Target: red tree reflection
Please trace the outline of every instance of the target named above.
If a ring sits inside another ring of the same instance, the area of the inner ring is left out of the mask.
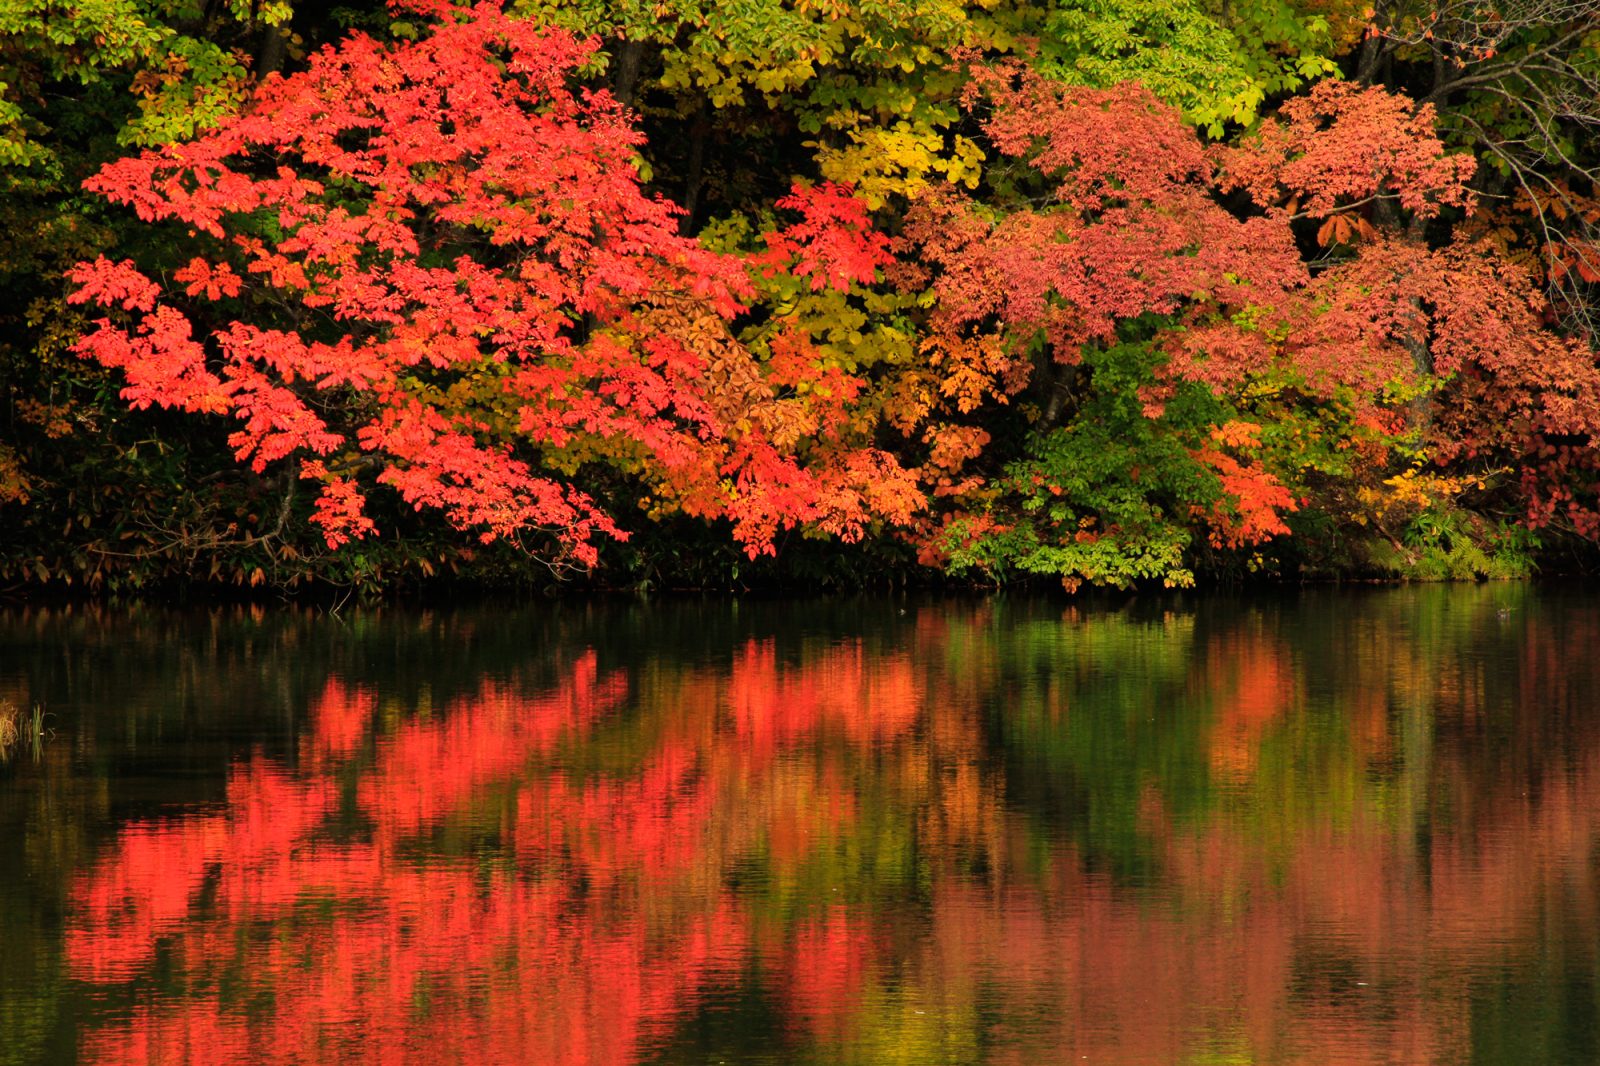
[[[749,641],[725,670],[661,663],[607,673],[585,652],[545,691],[497,680],[428,713],[387,707],[372,689],[329,679],[292,767],[258,754],[235,767],[220,808],[130,825],[75,886],[67,944],[70,972],[87,983],[130,988],[135,1008],[91,1032],[82,1052],[96,1062],[453,1061],[620,1064],[638,1061],[717,994],[758,984],[788,1022],[757,1049],[832,1060],[1173,1062],[1206,1055],[1269,1062],[1440,1062],[1466,1058],[1472,973],[1514,961],[1558,913],[1594,918],[1600,910],[1591,855],[1600,834],[1600,728],[1538,709],[1585,691],[1545,685],[1548,651],[1520,664],[1525,728],[1492,770],[1472,764],[1473,745],[1435,739],[1493,717],[1498,697],[1466,682],[1470,664],[1392,648],[1331,692],[1269,626],[1223,628],[1177,650],[1177,673],[1139,698],[1177,706],[1211,799],[1200,811],[1175,807],[1160,748],[1140,773],[1136,831],[1156,875],[1118,880],[1092,853],[1102,839],[1050,831],[1010,794],[983,713],[1018,714],[1039,700],[1051,729],[1080,729],[1117,666],[1114,642],[1042,673],[1009,664],[984,615],[941,612],[890,653],[854,641],[783,656],[773,641]],[[1600,635],[1594,616],[1538,639],[1577,656]],[[1132,636],[1145,677],[1152,639],[1174,639],[1171,628]]]
[[[96,1032],[84,1052],[99,1061],[397,1060],[623,1063],[685,1008],[708,981],[738,973],[752,934],[749,909],[721,882],[734,859],[766,845],[780,864],[798,861],[814,828],[826,834],[850,820],[853,807],[848,780],[778,767],[783,751],[822,737],[866,745],[909,727],[919,713],[916,688],[905,660],[869,661],[859,647],[840,648],[806,669],[779,668],[771,645],[750,644],[724,679],[687,678],[674,697],[682,711],[659,716],[664,728],[627,772],[580,775],[551,755],[559,745],[577,745],[628,697],[623,675],[599,676],[592,652],[580,658],[554,692],[530,698],[493,683],[429,720],[411,719],[370,745],[378,699],[332,679],[314,706],[297,772],[257,756],[233,770],[222,811],[125,827],[115,848],[76,886],[68,960],[77,977],[99,983],[135,981],[163,962],[179,974],[177,995],[152,996],[128,1021]],[[814,1008],[800,991],[796,1009],[834,1017],[848,995],[834,968],[810,969],[828,1003]],[[352,796],[367,830],[357,843],[339,842],[328,832]],[[436,844],[451,832],[496,839],[486,860]],[[824,956],[835,939],[842,914],[816,927]],[[823,802],[794,804],[797,789]]]

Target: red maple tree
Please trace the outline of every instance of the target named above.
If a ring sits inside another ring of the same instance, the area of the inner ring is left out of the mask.
[[[876,520],[906,521],[920,501],[893,457],[830,433],[836,418],[737,343],[728,327],[750,293],[747,269],[795,269],[822,285],[846,286],[872,276],[884,253],[846,188],[797,188],[786,202],[803,220],[770,236],[768,254],[749,266],[678,235],[676,207],[641,190],[634,161],[642,140],[627,111],[606,93],[571,87],[597,46],[484,6],[445,15],[425,39],[386,46],[359,34],[313,57],[303,74],[267,78],[244,113],[197,138],[107,165],[87,186],[152,222],[172,222],[197,253],[160,283],[129,260],[79,263],[73,299],[113,309],[77,350],[125,373],[130,403],[233,416],[243,424],[230,439],[238,457],[260,471],[282,461],[322,487],[314,517],[332,547],[374,531],[365,498],[376,481],[489,541],[542,531],[579,562],[594,563],[596,534],[626,535],[572,475],[588,463],[640,480],[655,497],[704,517],[727,518],[751,555],[770,550],[777,531],[805,523],[851,539]]]

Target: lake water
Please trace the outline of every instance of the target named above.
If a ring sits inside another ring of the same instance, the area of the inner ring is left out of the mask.
[[[683,602],[424,611],[14,609],[0,615],[0,699],[46,711],[44,737],[14,745],[0,771],[0,1062],[463,1062],[585,1066],[684,1063],[1600,1063],[1600,599],[1579,591],[1496,585],[1246,597],[1148,598],[1076,606],[1058,599]]]

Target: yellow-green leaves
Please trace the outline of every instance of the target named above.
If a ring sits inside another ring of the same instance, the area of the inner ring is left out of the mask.
[[[1326,20],[1301,12],[1277,0],[1254,0],[1216,13],[1195,0],[1067,0],[1046,17],[1040,45],[1040,61],[1046,73],[1071,83],[1105,88],[1124,81],[1138,81],[1216,139],[1222,136],[1228,124],[1251,126],[1267,98],[1335,71]]]

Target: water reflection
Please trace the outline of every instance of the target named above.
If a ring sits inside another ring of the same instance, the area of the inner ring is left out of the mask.
[[[1600,1060],[1596,843],[1600,843],[1600,722],[1594,714],[1600,607],[1514,586],[1079,609],[1044,603],[717,605],[361,616],[347,625],[308,614],[15,613],[0,620],[0,698],[47,701],[63,728],[40,762],[0,770],[0,834],[25,860],[0,876],[0,1058],[69,1057],[98,1062],[457,1061],[601,1064],[692,1062],[1590,1062]]]

